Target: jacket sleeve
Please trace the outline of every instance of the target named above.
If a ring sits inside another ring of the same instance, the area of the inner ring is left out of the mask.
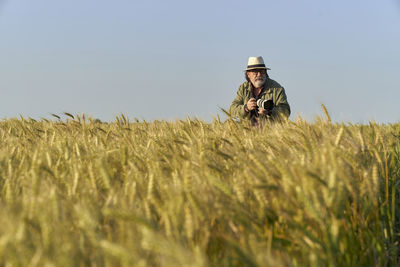
[[[287,100],[287,96],[286,96],[284,88],[279,88],[277,92],[274,100],[275,106],[272,111],[271,117],[274,119],[287,119],[290,115],[291,112],[289,104]]]
[[[232,117],[236,117],[242,119],[249,119],[250,117],[250,113],[246,112],[245,113],[244,106],[246,103],[245,104],[244,90],[243,86],[240,86],[237,92],[237,96],[236,97],[233,101],[230,107],[229,111]]]

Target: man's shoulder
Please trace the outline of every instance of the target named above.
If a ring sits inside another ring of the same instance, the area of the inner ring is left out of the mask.
[[[249,84],[251,84],[247,81],[243,82],[239,87],[240,88],[245,88],[249,87]]]
[[[268,80],[267,87],[270,88],[283,88],[283,86],[282,86],[276,81],[272,79],[268,78]]]
[[[250,83],[247,81],[244,82],[240,85],[238,90],[243,91],[248,90],[249,86],[250,88]]]

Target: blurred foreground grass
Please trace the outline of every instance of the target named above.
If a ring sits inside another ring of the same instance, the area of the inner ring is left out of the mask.
[[[122,115],[112,123],[101,123],[79,117],[63,121],[35,121],[31,119],[9,119],[0,122],[0,266],[7,266],[290,266],[399,266],[400,214],[400,124],[380,125],[372,123],[368,125],[334,124],[319,119],[311,123],[301,120],[256,129],[231,121],[206,123],[195,119],[175,122],[130,122]]]

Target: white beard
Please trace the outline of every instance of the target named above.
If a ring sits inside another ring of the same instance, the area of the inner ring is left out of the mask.
[[[262,76],[260,77],[259,77],[253,80],[252,83],[254,87],[258,88],[264,85],[266,81],[266,76]]]

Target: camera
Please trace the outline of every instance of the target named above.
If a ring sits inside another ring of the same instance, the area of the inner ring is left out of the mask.
[[[272,100],[269,100],[259,99],[256,101],[257,107],[256,109],[251,111],[251,114],[257,117],[259,116],[258,111],[259,108],[263,108],[267,111],[267,115],[271,115],[272,110],[274,106],[274,104]]]
[[[271,100],[258,99],[257,102],[256,101],[258,107],[261,108],[261,107],[268,111],[272,111],[272,110],[274,106],[273,101]]]

